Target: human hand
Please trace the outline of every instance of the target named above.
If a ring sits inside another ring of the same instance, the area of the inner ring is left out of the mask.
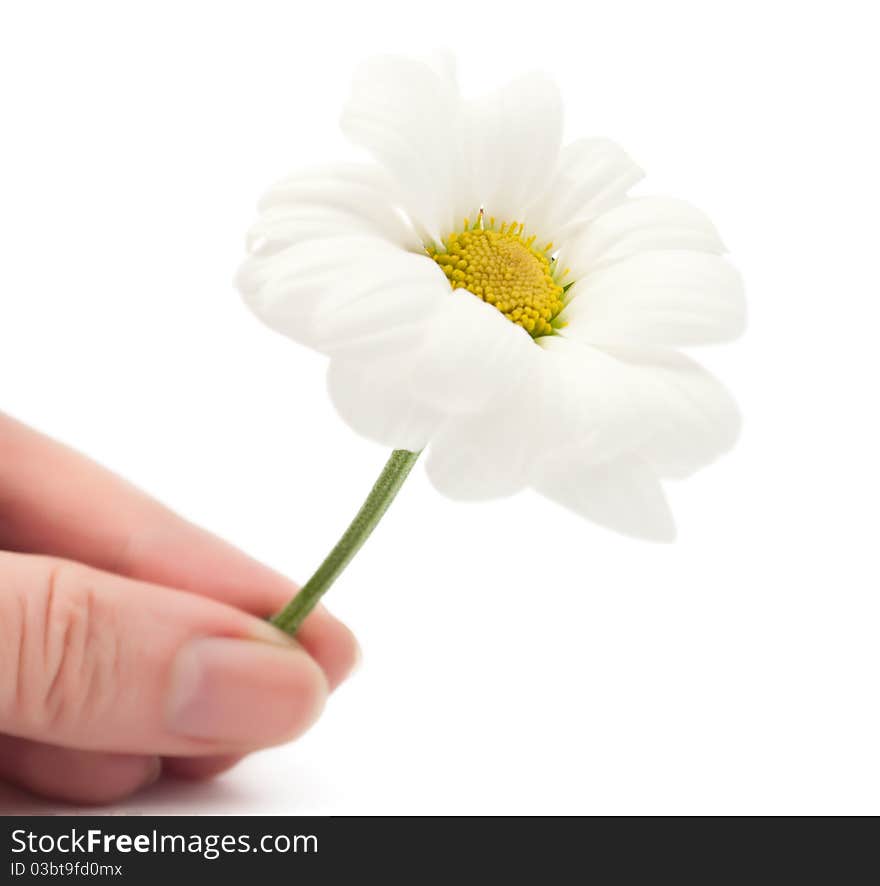
[[[34,792],[74,802],[106,803],[140,789],[163,773],[202,779],[223,771],[249,751],[295,738],[308,728],[320,713],[327,695],[350,672],[358,653],[351,631],[321,607],[309,616],[294,641],[262,620],[285,604],[296,591],[296,586],[205,531],[195,527],[102,468],[7,417],[0,415],[0,777]]]

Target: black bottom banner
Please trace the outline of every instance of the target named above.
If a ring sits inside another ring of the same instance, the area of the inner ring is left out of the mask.
[[[566,818],[146,817],[56,816],[7,818],[2,881],[21,884],[63,882],[174,883],[216,875],[247,883],[336,883],[349,876],[377,878],[381,882],[497,882],[501,876],[553,884],[575,882],[642,883],[664,876],[699,883],[789,881],[799,868],[809,872],[808,880],[842,883],[860,882],[875,863],[869,856],[871,820],[679,818]]]

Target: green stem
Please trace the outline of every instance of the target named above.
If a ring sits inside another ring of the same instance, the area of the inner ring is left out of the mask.
[[[405,450],[394,450],[361,508],[339,541],[313,575],[286,607],[270,620],[274,625],[293,636],[320,599],[346,567],[377,525],[400,489],[418,457],[419,453]]]

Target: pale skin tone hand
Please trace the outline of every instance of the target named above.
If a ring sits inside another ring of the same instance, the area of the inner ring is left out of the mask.
[[[296,738],[316,720],[329,692],[347,676],[358,655],[352,632],[320,606],[305,621],[295,642],[263,621],[298,590],[291,582],[222,541],[178,517],[119,478],[59,444],[0,414],[0,778],[35,793],[77,803],[102,803],[117,800],[154,781],[163,772],[184,778],[206,778],[220,773],[250,751]]]

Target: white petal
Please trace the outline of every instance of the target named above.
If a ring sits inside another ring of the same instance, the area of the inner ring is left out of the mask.
[[[636,379],[634,390],[642,423],[649,431],[648,437],[639,445],[639,452],[664,476],[685,476],[710,463],[733,446],[738,436],[741,421],[737,405],[723,385],[709,373],[692,360],[679,353],[663,349],[629,349],[613,348],[609,353],[625,365]]]
[[[302,243],[268,255],[253,255],[242,264],[236,276],[236,284],[249,308],[267,325],[303,344],[316,346],[310,319],[323,298],[336,287],[344,285],[343,261],[345,240],[326,239]]]
[[[541,413],[535,413],[543,427],[541,447],[534,453],[535,464],[575,461],[584,464],[604,462],[623,455],[639,455],[664,476],[684,476],[713,461],[735,444],[740,422],[738,408],[724,387],[712,376],[692,360],[676,352],[657,348],[609,348],[604,352],[559,336],[540,340],[549,359],[543,368],[545,379]]]
[[[541,367],[543,387],[533,416],[541,424],[543,444],[535,456],[538,461],[553,464],[563,461],[576,460],[580,463],[604,462],[623,454],[634,452],[649,432],[637,396],[637,380],[625,364],[601,351],[583,343],[554,336],[540,339],[540,348],[544,357]]]
[[[464,289],[450,290],[447,283],[447,292],[439,310],[432,314],[427,328],[424,343],[415,359],[412,374],[412,384],[419,397],[446,413],[465,413],[483,410],[490,402],[515,388],[540,354],[529,334],[508,320],[501,312]]]
[[[342,164],[298,173],[278,182],[260,200],[261,217],[248,234],[248,248],[252,254],[267,255],[300,241],[311,239],[362,234],[379,236],[406,249],[421,251],[423,247],[420,240],[395,207],[393,197],[393,184],[385,173],[377,167],[361,164]]]
[[[562,103],[556,85],[541,75],[532,74],[520,77],[496,91],[467,103],[463,136],[465,161],[470,167],[470,182],[475,205],[484,207],[487,215],[496,217],[499,222],[522,221],[525,209],[545,190],[556,167],[560,149],[562,125]]]
[[[239,273],[238,283],[247,303],[267,325],[296,340],[330,354],[371,354],[379,351],[386,353],[411,344],[418,328],[449,292],[448,282],[439,267],[427,257],[405,252],[378,238],[366,237],[340,237],[332,239],[307,241],[265,257],[255,256],[248,260]]]
[[[637,459],[624,457],[597,465],[587,465],[576,462],[557,464],[536,481],[535,487],[540,493],[599,525],[636,538],[655,541],[672,541],[675,536],[674,521],[661,485],[653,469]]]
[[[577,281],[569,291],[570,302],[559,317],[568,324],[562,331],[565,336],[597,344],[635,344],[673,346],[688,346],[728,340],[741,334],[745,323],[745,305],[741,279],[737,271],[719,256],[698,252],[665,250],[635,255],[591,273]]]
[[[643,172],[619,146],[609,140],[596,138],[579,140],[568,145],[561,152],[557,169],[546,191],[526,211],[525,220],[529,230],[536,233],[541,240],[553,240],[558,244],[571,230],[622,201],[630,188],[643,177]]]
[[[441,418],[435,411],[418,402],[411,393],[407,375],[408,361],[399,357],[389,359],[374,359],[366,362],[336,358],[331,360],[328,370],[328,388],[332,402],[342,417],[356,432],[385,446],[419,452],[427,445]]]
[[[511,495],[528,485],[530,469],[542,447],[545,428],[539,420],[541,381],[537,373],[539,363],[530,361],[529,369],[520,380],[501,396],[497,396],[482,413],[454,416],[442,425],[432,439],[426,466],[428,476],[439,491],[452,498],[462,500],[479,500]]]
[[[354,143],[369,150],[395,181],[403,206],[425,234],[437,242],[452,229],[456,221],[456,198],[461,190],[458,133],[461,108],[457,88],[450,76],[427,63],[396,57],[380,57],[362,64],[356,74],[350,98],[344,110],[341,123],[346,136]]]
[[[713,224],[703,213],[686,202],[664,197],[643,197],[628,200],[596,217],[577,235],[561,247],[559,258],[560,266],[571,268],[569,279],[577,280],[588,273],[643,252],[659,250],[688,250],[720,254],[726,251]]]

